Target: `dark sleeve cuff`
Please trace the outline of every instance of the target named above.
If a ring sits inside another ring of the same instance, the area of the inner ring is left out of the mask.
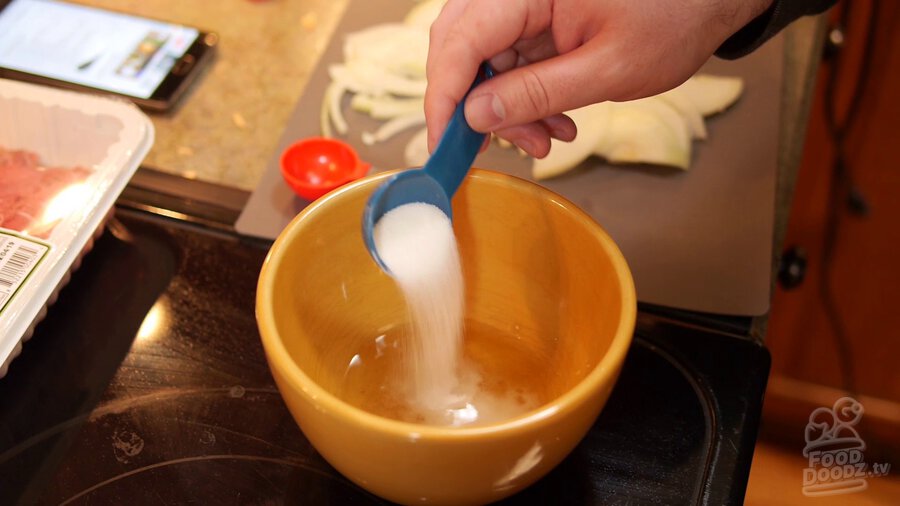
[[[837,0],[775,0],[767,10],[730,37],[716,50],[715,55],[725,59],[735,59],[747,55],[783,29],[789,24],[802,16],[822,13],[835,4]]]

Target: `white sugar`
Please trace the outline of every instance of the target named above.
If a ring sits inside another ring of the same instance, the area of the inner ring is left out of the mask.
[[[459,381],[458,368],[461,357],[464,290],[459,254],[450,219],[436,206],[423,203],[413,203],[400,206],[388,212],[375,224],[374,235],[375,245],[379,255],[399,285],[408,304],[414,333],[406,344],[405,359],[409,385],[412,391],[412,403],[425,410],[446,412],[465,402],[458,392]]]
[[[416,203],[399,206],[387,213],[375,224],[374,237],[376,249],[402,291],[410,313],[413,333],[403,338],[401,348],[401,386],[397,392],[416,418],[429,424],[458,426],[499,422],[511,418],[537,406],[537,399],[521,389],[514,389],[500,378],[482,376],[479,365],[463,359],[464,284],[460,258],[451,221],[440,209],[430,204]],[[503,358],[513,361],[525,360],[507,347],[515,340],[496,336],[494,331],[473,322],[464,340],[501,340],[505,350],[511,350],[510,355],[502,354]]]

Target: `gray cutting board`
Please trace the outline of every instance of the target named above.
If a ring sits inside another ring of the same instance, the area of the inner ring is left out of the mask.
[[[594,217],[610,234],[622,250],[632,270],[639,301],[670,307],[721,314],[755,316],[768,312],[783,53],[783,38],[777,37],[749,56],[737,61],[710,60],[702,71],[745,78],[745,91],[738,103],[725,113],[707,120],[708,140],[694,142],[692,169],[688,172],[652,166],[613,166],[593,157],[572,172],[540,183],[568,198]],[[235,226],[239,233],[273,240],[294,216],[309,203],[293,195],[280,176],[277,160],[282,150],[297,139],[319,135],[319,109],[328,80],[327,64],[341,61],[344,34],[378,23],[400,20],[412,3],[402,0],[352,1],[308,84],[259,183]],[[373,131],[379,123],[349,109],[347,96],[344,109],[351,128],[347,138],[363,158],[379,170],[404,167],[403,149],[416,128],[375,146],[365,146],[359,138],[362,131]],[[531,161],[514,152],[493,146],[476,160],[476,166],[529,178]]]

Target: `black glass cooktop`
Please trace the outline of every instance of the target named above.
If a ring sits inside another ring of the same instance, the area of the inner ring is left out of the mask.
[[[198,213],[173,212],[160,202],[136,205],[126,199],[142,193],[132,188],[96,244],[0,384],[0,504],[376,504],[385,502],[363,491],[334,471],[312,448],[290,417],[268,371],[253,315],[256,279],[269,245],[239,237],[229,230],[227,210],[200,205]],[[765,348],[741,334],[728,319],[689,318],[657,308],[641,308],[633,345],[613,395],[587,437],[556,470],[506,504],[741,504],[746,486],[770,360]]]

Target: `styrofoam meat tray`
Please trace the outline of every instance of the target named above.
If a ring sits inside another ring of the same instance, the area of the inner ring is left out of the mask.
[[[11,361],[20,353],[25,342],[91,246],[111,212],[113,204],[151,147],[155,135],[151,121],[130,102],[0,79],[0,228],[0,378],[5,375]],[[15,157],[37,156],[39,165],[22,170],[23,164],[10,160]]]

